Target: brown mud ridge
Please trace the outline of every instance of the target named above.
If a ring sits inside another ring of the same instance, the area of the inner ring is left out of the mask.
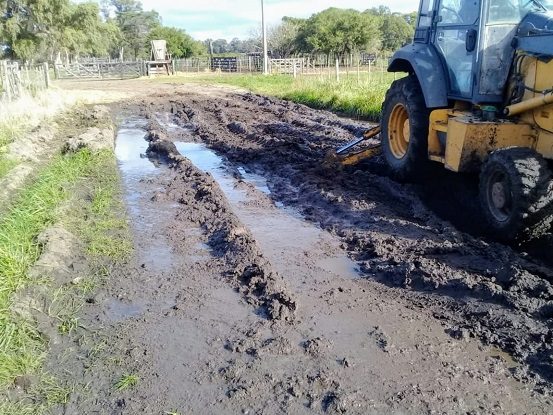
[[[475,337],[487,344],[496,345],[525,364],[514,373],[519,379],[536,380],[549,390],[553,377],[552,327],[553,307],[553,270],[540,260],[506,246],[459,231],[447,221],[440,218],[423,202],[433,190],[450,201],[455,191],[465,191],[470,186],[463,182],[457,189],[445,186],[444,179],[437,180],[438,184],[421,187],[398,184],[387,177],[385,168],[380,160],[373,160],[358,168],[344,170],[326,169],[320,164],[327,152],[365,129],[366,125],[346,120],[296,104],[250,94],[233,94],[224,99],[213,100],[199,95],[188,97],[154,99],[138,104],[142,116],[154,119],[152,114],[168,112],[178,125],[193,132],[191,138],[206,144],[231,162],[239,163],[265,176],[268,180],[273,199],[298,209],[305,218],[318,224],[341,239],[343,246],[360,266],[363,276],[390,286],[406,288],[402,294],[421,306],[432,310],[436,318],[444,320],[450,327],[447,331],[455,338]],[[450,216],[474,213],[475,208],[470,202],[450,207]],[[183,139],[177,134],[172,134],[171,140]]]
[[[215,414],[411,414],[432,413],[487,414],[545,414],[553,412],[551,397],[550,313],[553,298],[552,271],[540,262],[504,246],[481,240],[455,229],[422,203],[420,189],[388,180],[378,159],[352,170],[335,170],[321,164],[327,151],[361,133],[368,126],[291,103],[249,94],[196,92],[139,99],[117,109],[121,121],[116,147],[134,240],[134,257],[110,270],[110,279],[102,290],[88,298],[81,324],[88,328],[73,341],[73,361],[57,363],[69,376],[74,391],[61,413],[159,414],[168,413]],[[113,386],[124,374],[136,374],[138,385],[119,391]]]

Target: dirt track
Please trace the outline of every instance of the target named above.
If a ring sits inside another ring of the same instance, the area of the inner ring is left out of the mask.
[[[444,209],[437,195],[448,192],[447,199],[464,200],[453,193],[471,189],[470,178],[446,187],[443,175],[428,187],[401,185],[387,178],[384,166],[377,158],[354,169],[337,170],[321,163],[328,151],[366,129],[367,125],[283,101],[222,90],[198,91],[133,99],[115,110],[121,122],[117,145],[128,209],[134,232],[136,256],[133,262],[122,265],[104,291],[91,300],[87,313],[96,326],[95,336],[111,346],[84,366],[81,381],[101,393],[74,395],[66,413],[252,413],[356,413],[360,414],[449,413],[551,413],[552,352],[553,270],[528,254],[461,232],[436,214],[454,217],[453,209]],[[115,354],[124,356],[121,366],[131,368],[141,379],[136,389],[123,393],[113,391],[110,383],[115,371],[107,359]],[[470,198],[454,209],[478,217]],[[472,221],[455,222],[463,229]]]

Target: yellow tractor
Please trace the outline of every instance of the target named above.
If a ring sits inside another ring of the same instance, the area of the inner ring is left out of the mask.
[[[553,0],[421,0],[414,41],[396,52],[390,62],[388,71],[409,74],[391,84],[383,104],[380,131],[382,153],[394,176],[399,180],[410,180],[419,175],[430,161],[436,162],[455,172],[480,172],[479,192],[484,218],[488,228],[497,238],[507,241],[521,241],[535,238],[550,231],[553,218],[553,15],[549,11],[553,6]]]

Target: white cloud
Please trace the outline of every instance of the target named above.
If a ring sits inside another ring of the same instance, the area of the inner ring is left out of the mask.
[[[187,0],[176,2],[172,0],[142,0],[145,10],[155,9],[160,13],[165,24],[183,28],[199,39],[212,38],[220,38],[247,37],[250,30],[260,24],[261,16],[261,0]],[[392,11],[407,12],[416,10],[418,6],[418,0],[361,0],[265,0],[265,11],[268,24],[278,23],[284,16],[299,17],[306,17],[330,7],[351,8],[363,10],[385,3]]]

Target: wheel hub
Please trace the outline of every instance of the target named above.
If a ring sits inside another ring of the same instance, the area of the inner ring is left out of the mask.
[[[510,220],[513,211],[511,189],[508,177],[504,171],[496,170],[491,176],[488,182],[487,191],[488,208],[498,222],[506,222]]]
[[[410,124],[409,115],[406,107],[402,103],[398,103],[392,110],[388,122],[388,135],[391,153],[397,160],[404,158],[408,151],[410,139]]]
[[[494,204],[497,209],[502,209],[506,206],[507,202],[507,198],[505,190],[505,186],[503,182],[497,182],[492,185],[491,197],[492,195],[492,200]]]
[[[407,119],[404,121],[403,130],[403,137],[405,141],[405,142],[409,143],[410,139],[410,124],[409,119]]]

